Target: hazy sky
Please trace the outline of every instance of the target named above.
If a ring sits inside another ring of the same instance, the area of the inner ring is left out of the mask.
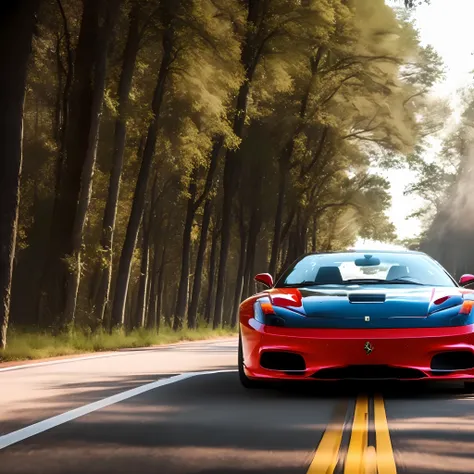
[[[459,104],[458,90],[473,82],[473,74],[469,73],[474,69],[474,34],[472,30],[472,23],[474,16],[474,0],[431,0],[431,4],[418,6],[414,15],[423,45],[430,44],[436,49],[443,59],[446,67],[446,77],[443,82],[435,86],[434,91],[437,95],[449,98],[452,107],[456,108]],[[413,219],[406,220],[406,217],[418,207],[413,197],[403,197],[403,190],[410,180],[406,170],[392,171],[387,175],[392,183],[393,204],[390,213],[391,220],[396,225],[399,237],[404,238],[412,237],[419,233],[420,229],[419,223]],[[386,0],[389,5],[394,1]]]

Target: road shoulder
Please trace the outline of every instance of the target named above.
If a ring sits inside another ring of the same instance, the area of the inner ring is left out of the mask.
[[[77,360],[83,360],[106,357],[123,354],[125,352],[129,352],[151,350],[158,348],[175,347],[191,344],[201,344],[205,342],[222,342],[235,340],[235,338],[231,336],[223,336],[221,337],[210,338],[188,341],[180,341],[175,343],[159,344],[143,347],[131,347],[108,351],[86,352],[61,356],[33,359],[0,362],[0,372],[3,369],[7,369],[11,370],[15,368],[21,368],[28,366],[46,365],[50,363],[74,361]]]

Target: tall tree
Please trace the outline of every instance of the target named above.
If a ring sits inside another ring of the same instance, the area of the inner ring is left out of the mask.
[[[222,146],[223,139],[221,136],[214,144],[211,154],[209,166],[202,193],[197,197],[197,187],[196,182],[198,170],[194,170],[188,190],[189,196],[183,234],[183,245],[181,275],[179,283],[174,322],[174,330],[178,329],[182,326],[186,316],[188,301],[188,294],[190,259],[190,249],[192,225],[197,211],[208,195],[212,187],[214,176],[217,166],[219,153]],[[202,259],[202,254],[203,250],[201,247],[199,259]],[[199,267],[198,272],[202,271]]]
[[[140,42],[141,33],[140,28],[140,17],[141,5],[138,0],[133,2],[129,15],[129,26],[126,44],[124,48],[122,69],[117,92],[118,108],[115,126],[112,165],[110,174],[109,187],[104,213],[100,246],[102,257],[99,264],[98,291],[95,301],[96,317],[99,321],[103,321],[105,316],[109,299],[112,273],[114,234],[122,173],[126,140],[126,121],[132,83]]]
[[[80,280],[82,269],[82,248],[84,237],[84,227],[91,198],[97,151],[101,113],[104,95],[107,67],[107,58],[108,48],[121,3],[121,0],[109,0],[102,7],[97,19],[99,25],[98,30],[98,38],[99,44],[96,48],[93,69],[92,97],[89,110],[90,116],[88,139],[88,144],[83,161],[83,167],[81,175],[81,184],[76,213],[72,233],[72,245],[69,263],[70,267],[67,282],[67,290],[63,325],[69,325],[74,321]]]
[[[203,214],[201,222],[201,230],[199,243],[196,260],[194,275],[194,280],[192,288],[192,295],[188,315],[188,327],[192,329],[196,328],[199,301],[201,294],[202,279],[204,271],[204,259],[208,242],[208,232],[211,218],[212,204],[210,200],[207,200],[204,206]]]
[[[162,56],[156,84],[151,105],[152,118],[148,128],[146,141],[132,204],[132,208],[119,264],[115,294],[113,302],[111,320],[113,325],[120,326],[125,323],[125,309],[133,254],[136,244],[144,207],[148,182],[158,136],[161,109],[166,88],[166,83],[170,72],[170,68],[178,53],[175,42],[176,28],[176,11],[180,9],[181,1],[164,0],[160,5],[161,11],[160,19],[163,25],[162,42]]]
[[[240,140],[243,136],[245,123],[247,116],[248,103],[251,86],[257,66],[263,54],[264,49],[267,43],[276,32],[279,26],[268,31],[266,21],[270,15],[269,2],[262,0],[248,0],[247,8],[246,30],[242,48],[241,61],[244,71],[244,79],[237,96],[233,121],[233,132]],[[232,204],[239,186],[240,178],[239,149],[228,149],[226,153],[223,182],[222,226],[221,231],[220,254],[218,270],[216,293],[216,300],[214,310],[213,327],[217,329],[222,323],[226,272],[231,234],[232,218]]]
[[[46,320],[52,320],[63,327],[67,326],[74,317],[76,298],[81,268],[80,254],[82,242],[83,229],[89,203],[96,156],[98,132],[106,69],[107,47],[119,3],[108,0],[84,0],[80,31],[75,53],[74,74],[70,92],[67,128],[64,132],[65,144],[59,189],[53,214],[53,224],[49,248],[49,253],[43,286],[46,298],[41,310],[47,313]]]
[[[235,324],[241,299],[254,291],[253,272],[266,270],[270,260],[277,276],[282,265],[309,249],[337,249],[354,243],[358,236],[390,240],[394,234],[385,214],[389,201],[386,182],[371,174],[373,167],[387,169],[408,161],[426,179],[444,180],[438,162],[428,170],[416,155],[424,146],[423,137],[440,130],[443,105],[427,100],[426,95],[440,75],[440,61],[432,48],[422,46],[409,14],[404,8],[392,9],[382,0],[309,0],[303,1],[269,0],[127,0],[120,10],[109,49],[100,41],[110,0],[53,0],[42,2],[28,75],[24,109],[24,157],[16,257],[11,308],[13,324],[38,324],[47,329],[56,320],[64,325],[72,318],[65,301],[76,302],[76,324],[96,329],[104,321],[108,327],[114,299],[114,324],[130,328],[137,319],[152,329],[163,321],[178,328],[187,322],[192,329],[202,322]],[[97,100],[97,76],[100,52],[105,52],[107,71],[102,100]],[[215,149],[223,159],[213,174],[211,190],[205,193]],[[157,176],[158,209],[155,213],[149,175]],[[444,194],[429,193],[425,186],[422,194],[443,208]],[[36,293],[43,295],[42,319],[33,308]],[[97,146],[89,139],[100,117]],[[227,312],[212,309],[225,296]],[[43,279],[37,261],[47,261]],[[76,276],[78,267],[82,269],[79,290]],[[92,113],[100,102],[100,116]],[[457,169],[448,174],[456,181]]]
[[[12,275],[16,244],[19,203],[20,180],[23,156],[23,111],[26,83],[28,62],[31,50],[31,45],[35,27],[36,13],[39,6],[39,0],[32,0],[25,2],[18,2],[14,0],[8,0],[1,5],[0,26],[0,63],[3,69],[0,81],[0,101],[2,105],[0,113],[0,148],[1,152],[0,165],[0,348],[5,348],[7,341],[7,332],[9,319]]]

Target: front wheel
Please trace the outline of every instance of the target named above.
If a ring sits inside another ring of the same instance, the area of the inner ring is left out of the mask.
[[[246,388],[248,389],[261,388],[262,386],[261,382],[253,380],[247,377],[244,370],[243,351],[242,346],[242,342],[240,333],[239,331],[238,352],[238,370],[240,383]]]

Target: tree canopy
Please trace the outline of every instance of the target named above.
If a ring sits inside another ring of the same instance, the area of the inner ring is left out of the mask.
[[[158,328],[160,324],[183,326],[234,324],[239,301],[255,291],[253,273],[269,269],[275,274],[303,252],[344,248],[360,237],[389,241],[397,236],[387,214],[391,204],[390,183],[376,172],[408,161],[416,168],[420,141],[439,126],[430,113],[429,90],[444,72],[440,58],[430,46],[423,46],[407,13],[388,7],[383,0],[252,0],[43,0],[40,5],[26,82],[24,113],[24,160],[12,296],[12,323],[64,329],[76,325],[94,328],[114,326]],[[439,169],[423,170],[427,179],[442,178]]]

